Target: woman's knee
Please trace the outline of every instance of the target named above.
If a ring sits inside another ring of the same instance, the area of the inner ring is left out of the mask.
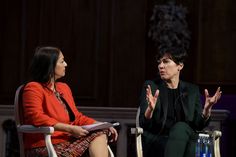
[[[91,142],[89,146],[89,153],[91,157],[107,157],[108,155],[107,141],[107,137],[106,134],[102,134],[98,136],[92,141]]]
[[[95,138],[91,143],[93,143],[98,142],[102,144],[103,143],[107,144],[107,135],[106,134],[102,134],[96,137]]]
[[[186,123],[184,122],[178,122],[171,128],[170,132],[169,137],[180,138],[185,138],[183,139],[188,138],[189,138],[189,137],[193,132],[192,128]]]

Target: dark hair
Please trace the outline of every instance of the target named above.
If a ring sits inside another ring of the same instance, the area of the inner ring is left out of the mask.
[[[165,55],[166,55],[177,64],[184,63],[185,58],[187,57],[187,53],[181,52],[177,52],[178,48],[177,50],[175,49],[172,50],[170,49],[166,51],[159,51],[156,56],[156,60],[158,61],[159,60]]]
[[[54,72],[57,61],[59,57],[60,51],[61,50],[55,47],[39,47],[37,48],[36,49],[35,54],[34,54],[30,68],[30,75],[31,81],[34,81],[42,83],[49,83],[51,78],[55,76]]]
[[[171,59],[177,63],[185,62],[184,61],[184,60],[187,55],[187,51],[189,47],[190,43],[190,33],[188,29],[188,25],[185,19],[186,17],[187,9],[184,7],[180,5],[178,6],[171,2],[166,5],[155,5],[150,21],[149,37],[151,37],[157,47],[157,59],[159,59],[166,54],[170,55]]]

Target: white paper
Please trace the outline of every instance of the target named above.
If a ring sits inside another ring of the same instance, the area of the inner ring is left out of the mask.
[[[88,131],[92,131],[102,129],[104,129],[115,126],[111,123],[107,122],[99,122],[97,123],[92,124],[88,125],[85,125],[81,126],[82,128]]]

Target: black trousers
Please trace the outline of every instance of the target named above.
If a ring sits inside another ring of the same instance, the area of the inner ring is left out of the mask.
[[[195,151],[197,135],[187,123],[183,122],[177,122],[170,130],[168,135],[160,135],[152,144],[148,151],[146,151],[145,156],[146,157],[195,157]]]

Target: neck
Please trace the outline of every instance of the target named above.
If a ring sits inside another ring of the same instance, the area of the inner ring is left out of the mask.
[[[54,79],[51,79],[50,85],[50,89],[54,92],[56,91],[55,87],[55,83]]]
[[[165,81],[167,85],[168,88],[173,89],[177,89],[178,88],[179,80],[180,79],[173,79],[175,80],[171,80]]]

